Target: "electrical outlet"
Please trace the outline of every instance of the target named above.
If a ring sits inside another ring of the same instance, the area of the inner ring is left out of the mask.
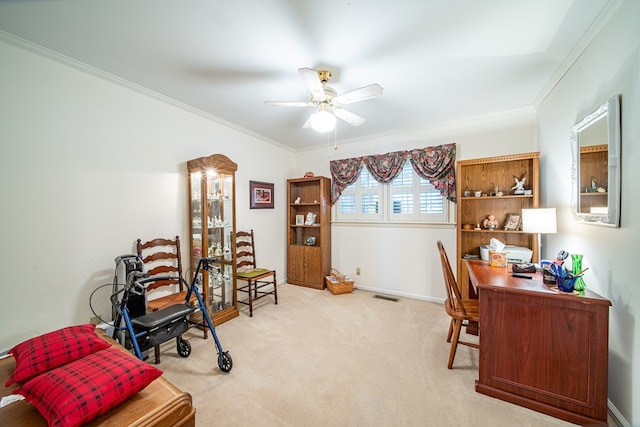
[[[357,267],[356,270],[356,275],[360,275],[361,271],[359,267]]]

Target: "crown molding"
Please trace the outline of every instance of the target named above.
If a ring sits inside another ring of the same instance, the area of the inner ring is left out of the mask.
[[[537,109],[577,61],[584,53],[602,29],[609,21],[614,14],[619,8],[623,4],[624,0],[609,0],[596,19],[590,26],[567,57],[553,75],[534,101],[533,105]]]

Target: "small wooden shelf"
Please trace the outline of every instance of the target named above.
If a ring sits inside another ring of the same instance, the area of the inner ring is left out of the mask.
[[[533,198],[533,194],[529,195],[514,195],[492,196],[483,196],[479,197],[471,196],[465,196],[461,197],[461,199],[468,200],[476,200],[480,201],[481,200],[494,199],[498,200],[502,199],[519,198]]]
[[[500,233],[513,234],[530,234],[528,233],[524,233],[523,231],[519,230],[501,230],[497,229],[491,230],[486,229],[476,230],[475,229],[467,230],[462,229],[461,232],[466,233],[492,233],[496,234]]]
[[[325,286],[324,277],[329,274],[331,266],[331,235],[330,212],[330,179],[326,177],[312,177],[310,178],[299,178],[287,180],[288,216],[288,264],[287,269],[288,283],[322,290]],[[310,213],[316,216],[314,225],[296,224],[296,217],[306,217]],[[304,245],[305,240],[310,237],[315,239],[315,245]],[[294,202],[300,200],[299,204]]]

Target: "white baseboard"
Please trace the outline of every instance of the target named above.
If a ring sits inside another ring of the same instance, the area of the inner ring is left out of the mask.
[[[611,417],[615,422],[617,426],[624,427],[632,427],[630,423],[625,419],[612,402],[608,398],[608,409]]]
[[[354,288],[386,295],[390,295],[426,301],[438,303],[442,304],[444,301],[444,299],[431,297],[404,292],[400,292],[391,290],[376,288],[369,287],[360,285],[356,282]]]

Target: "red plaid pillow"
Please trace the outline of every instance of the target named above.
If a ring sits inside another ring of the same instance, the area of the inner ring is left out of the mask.
[[[112,346],[95,334],[95,325],[87,324],[67,327],[38,336],[25,341],[13,347],[8,353],[12,354],[16,362],[16,366],[13,374],[7,381],[5,385],[7,387],[16,382],[22,383],[42,373],[100,350]]]
[[[162,374],[160,370],[131,356],[123,351],[113,348],[107,348],[42,374],[31,380],[12,393],[21,395],[37,409],[50,425],[61,426],[79,426],[105,413],[137,393]]]

